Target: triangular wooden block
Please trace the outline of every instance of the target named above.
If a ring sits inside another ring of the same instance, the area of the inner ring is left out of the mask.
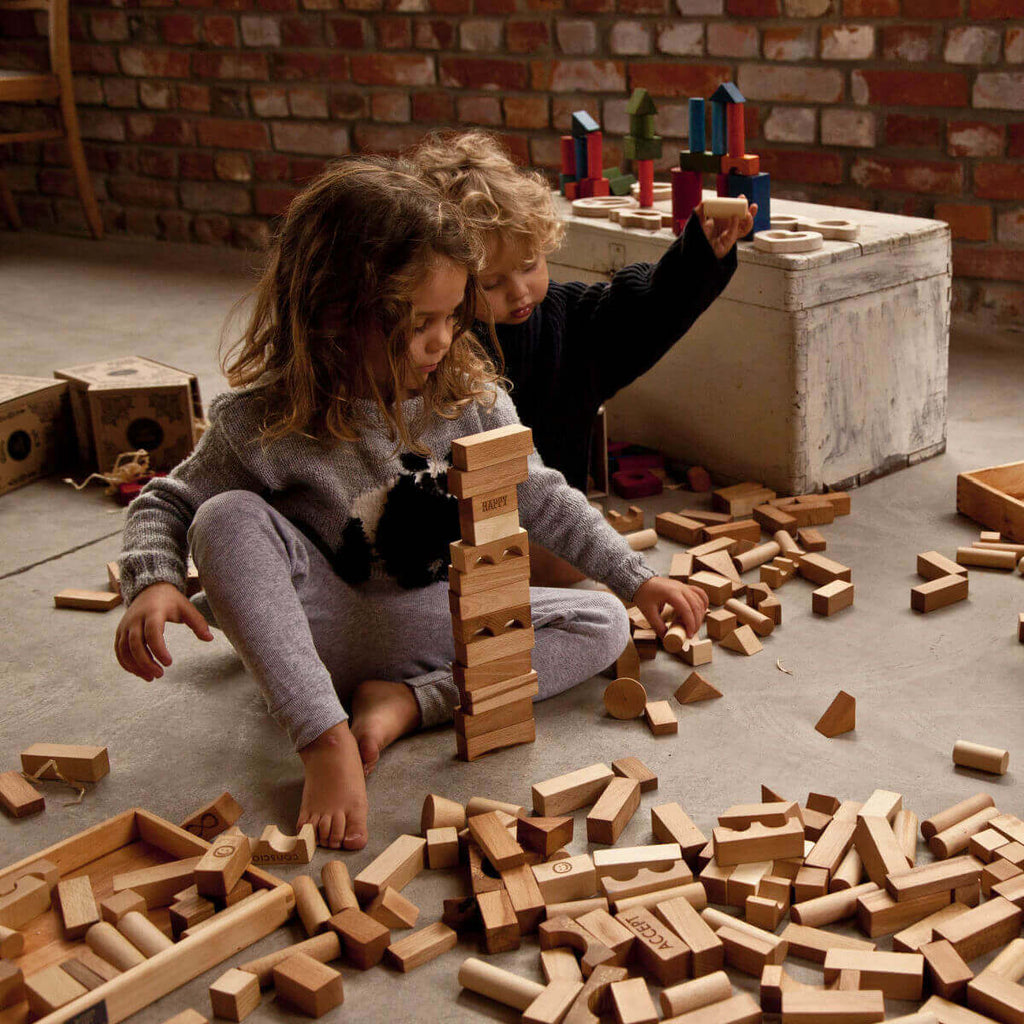
[[[841,689],[814,727],[820,733],[829,738],[855,730],[856,721],[856,699]]]
[[[700,566],[739,583],[740,577],[731,557],[726,550],[720,550],[704,555],[697,556],[696,561]]]
[[[763,647],[752,629],[749,625],[742,625],[728,634],[720,641],[720,645],[725,648],[749,656],[761,651]]]
[[[517,819],[517,840],[524,847],[547,856],[566,845],[572,840],[574,821],[573,817],[533,817]]]
[[[694,670],[675,692],[675,697],[679,703],[684,704],[719,698],[723,695],[699,673]]]
[[[768,787],[761,783],[761,802],[785,802],[784,798]]]

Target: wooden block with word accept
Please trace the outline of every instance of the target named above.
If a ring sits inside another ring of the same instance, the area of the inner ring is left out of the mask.
[[[410,835],[401,835],[357,875],[353,882],[354,893],[361,902],[366,902],[377,896],[387,885],[399,891],[425,867],[425,857],[426,839]]]
[[[724,967],[724,944],[691,904],[685,898],[675,897],[655,904],[652,912],[679,937],[692,953],[692,973],[694,977],[708,975]]]
[[[589,899],[597,894],[597,879],[593,862],[589,855],[583,854],[533,866],[532,870],[545,902],[549,905],[574,900]]]
[[[104,612],[116,607],[122,603],[122,598],[120,592],[104,591],[97,591],[74,588],[66,588],[54,595],[54,607],[66,609],[99,611]]]
[[[304,954],[298,953],[280,963],[273,968],[274,987],[279,999],[296,1007],[309,1016],[319,1018],[335,1007],[339,1006],[344,1002],[343,979],[339,971]]]
[[[689,976],[692,956],[691,951],[653,912],[644,908],[635,908],[616,915],[615,919],[631,931],[638,938],[632,950],[636,960],[644,970],[652,974],[663,985],[675,985]]]
[[[826,737],[831,738],[854,730],[856,726],[856,702],[854,697],[841,690],[836,696],[816,724],[814,729]]]
[[[558,816],[594,803],[614,776],[610,767],[602,763],[597,763],[533,785],[532,792],[534,814],[545,816]]]
[[[0,773],[0,805],[6,813],[15,818],[26,817],[45,810],[45,797],[23,777],[21,773],[12,770]]]
[[[612,761],[612,769],[615,775],[625,778],[635,779],[639,782],[641,793],[656,789],[658,785],[658,778],[640,759],[634,756],[629,756]]]
[[[616,776],[610,780],[586,818],[588,842],[595,843],[614,844],[625,827],[639,806],[640,798],[640,783],[636,780]]]
[[[43,779],[53,780],[58,778],[57,771],[66,778],[78,781],[95,782],[109,774],[110,768],[107,747],[59,744],[53,743],[35,743],[21,753],[22,768],[25,773]],[[55,762],[56,772],[52,765],[40,774],[35,774],[51,760]]]
[[[644,716],[651,733],[656,736],[674,734],[678,732],[678,722],[668,701],[649,701],[645,707]]]
[[[678,803],[673,802],[651,807],[651,826],[655,839],[662,843],[678,843],[684,860],[692,860],[708,842],[707,838]]]
[[[209,990],[212,1012],[217,1017],[238,1022],[243,1020],[258,1007],[261,998],[259,980],[256,975],[236,968],[231,968],[210,985]]]
[[[969,590],[969,583],[967,575],[949,575],[934,579],[911,589],[911,608],[917,612],[927,613],[967,599]]]
[[[852,583],[840,580],[836,580],[812,592],[812,613],[828,617],[845,608],[852,606],[854,602],[854,587]]]
[[[389,929],[360,910],[352,908],[348,908],[333,916],[328,922],[330,927],[340,939],[347,957],[358,969],[365,970],[379,963],[391,941],[391,937]]]
[[[54,895],[62,916],[65,937],[69,939],[80,939],[90,927],[101,919],[89,876],[80,876],[61,880],[56,887]]]

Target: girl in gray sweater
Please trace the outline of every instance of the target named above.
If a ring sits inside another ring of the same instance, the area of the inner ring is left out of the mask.
[[[359,849],[368,842],[366,778],[384,747],[408,731],[449,721],[458,698],[450,667],[454,656],[446,582],[449,543],[460,536],[456,501],[446,490],[452,440],[518,421],[494,367],[472,335],[478,259],[458,214],[429,187],[380,160],[362,158],[336,164],[293,201],[256,294],[250,323],[225,368],[233,390],[212,402],[209,427],[192,455],[165,477],[152,480],[130,507],[121,556],[122,591],[127,607],[114,641],[121,667],[150,681],[172,663],[163,635],[166,621],[185,623],[202,639],[213,639],[206,620],[184,595],[187,553],[191,550],[212,614],[261,688],[271,714],[287,732],[304,764],[305,782],[297,824],[312,823],[325,847]],[[692,634],[707,610],[703,592],[657,576],[560,475],[534,455],[518,496],[522,524],[543,544],[639,607],[661,632],[660,610],[667,601]],[[625,647],[629,626],[621,601],[601,592],[532,588],[531,599],[540,700],[573,686],[607,667]]]

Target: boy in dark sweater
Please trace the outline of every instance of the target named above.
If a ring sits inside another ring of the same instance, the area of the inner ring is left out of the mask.
[[[637,263],[621,269],[608,283],[551,283],[545,257],[559,246],[564,229],[555,212],[549,187],[541,176],[517,168],[496,139],[483,131],[427,137],[408,157],[416,172],[438,186],[483,236],[488,258],[479,279],[512,387],[511,395],[522,421],[533,429],[536,447],[547,465],[559,469],[573,486],[586,491],[591,430],[599,406],[652,367],[691,326],[723,290],[737,267],[735,241],[751,230],[756,205],[742,218],[714,220],[697,207],[683,231],[657,264]],[[534,582],[562,586],[583,578],[566,563],[534,553]],[[481,324],[477,334],[485,343],[491,334],[489,325]]]

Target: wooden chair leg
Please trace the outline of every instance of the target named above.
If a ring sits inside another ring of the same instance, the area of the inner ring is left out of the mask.
[[[20,230],[22,226],[16,203],[8,185],[4,169],[0,165],[0,207],[10,226],[14,230]]]
[[[76,182],[79,195],[93,237],[98,240],[103,237],[103,223],[93,189],[89,170],[82,145],[73,90],[62,83],[60,101],[69,155]]]

